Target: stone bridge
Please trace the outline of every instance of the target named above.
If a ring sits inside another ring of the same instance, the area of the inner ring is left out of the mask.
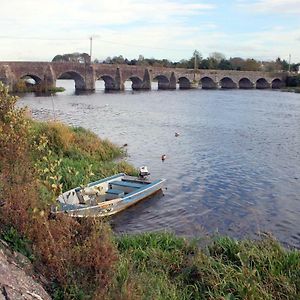
[[[36,85],[40,85],[47,89],[56,86],[56,80],[68,75],[67,76],[75,81],[75,89],[78,91],[91,91],[95,89],[95,84],[96,80],[104,80],[106,90],[114,90],[118,91],[124,89],[124,82],[128,80],[132,81],[132,89],[137,90],[150,90],[152,81],[158,81],[158,89],[187,89],[200,87],[204,89],[214,89],[218,88],[229,89],[233,89],[237,88],[244,89],[266,89],[270,88],[277,89],[284,85],[286,75],[283,73],[272,73],[249,71],[215,70],[208,70],[200,69],[195,71],[190,69],[153,67],[121,65],[95,64],[74,63],[62,62],[0,62],[0,81],[4,82],[12,92],[19,79],[30,78],[34,79]]]

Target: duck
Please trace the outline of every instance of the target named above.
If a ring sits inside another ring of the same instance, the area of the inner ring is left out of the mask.
[[[164,153],[161,157],[161,159],[163,162],[166,158],[166,155]]]
[[[178,137],[180,134],[177,132],[175,132],[175,137]]]

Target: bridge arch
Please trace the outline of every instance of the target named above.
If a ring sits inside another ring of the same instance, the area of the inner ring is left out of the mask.
[[[190,89],[191,85],[191,83],[189,79],[185,77],[179,77],[178,80],[179,85],[179,89]]]
[[[157,75],[157,76],[153,78],[153,80],[157,80],[158,84],[158,89],[169,89],[170,82],[168,78],[164,75]]]
[[[79,73],[75,71],[69,70],[71,71],[65,71],[61,73],[57,76],[57,79],[66,79],[64,78],[73,79],[75,82],[75,89],[80,91],[81,90],[86,90],[86,84],[84,79],[82,75]]]
[[[282,79],[281,81],[279,78],[275,78],[274,80],[273,78],[271,85],[272,89],[280,89],[283,85]]]
[[[259,78],[256,82],[256,89],[266,89],[270,88],[270,84],[268,82],[265,78]]]
[[[217,87],[217,83],[211,78],[207,76],[206,76],[202,78],[201,78],[200,82],[201,82],[202,89],[216,89]]]
[[[109,75],[103,75],[101,76],[100,77],[96,79],[99,80],[103,80],[104,82],[105,90],[107,91],[111,90],[115,90],[116,84],[116,83],[113,77]]]
[[[229,77],[223,77],[220,81],[220,87],[223,89],[233,89],[237,88],[237,84]]]
[[[143,84],[143,80],[138,76],[131,76],[129,77],[123,82],[131,80],[132,84],[131,86],[132,90],[138,90],[142,89]]]
[[[42,82],[42,78],[40,78],[40,76],[30,73],[26,74],[28,73],[24,74],[23,74],[18,78],[25,80],[23,79],[27,79],[30,78],[34,80],[36,85],[40,84]]]
[[[19,75],[13,85],[13,90],[17,92],[32,91],[36,91],[41,87],[42,81],[43,81],[41,77],[37,75],[30,72],[26,73],[24,73]]]
[[[249,80],[250,79],[245,77],[241,79],[240,79],[238,84],[240,89],[252,89],[254,86],[254,84]]]

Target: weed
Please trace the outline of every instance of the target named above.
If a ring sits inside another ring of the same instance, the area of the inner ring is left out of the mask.
[[[32,261],[34,260],[34,256],[33,256],[31,248],[31,243],[27,238],[23,237],[19,234],[17,230],[12,227],[8,227],[10,228],[2,228],[1,237],[4,241],[8,243],[13,250],[22,254],[28,258]]]

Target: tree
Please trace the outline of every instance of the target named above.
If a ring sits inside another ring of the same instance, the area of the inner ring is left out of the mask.
[[[222,59],[219,64],[218,67],[218,69],[225,70],[233,70],[233,67],[230,61],[225,59]]]
[[[218,69],[218,66],[220,61],[219,61],[214,57],[209,57],[208,59],[209,65],[209,69]]]
[[[243,66],[242,70],[247,71],[257,71],[261,70],[261,64],[254,59],[248,59],[245,61],[244,68]]]
[[[210,63],[209,59],[205,58],[207,59],[203,59],[200,63],[199,68],[202,69],[209,69],[210,65]]]
[[[63,58],[63,56],[61,55],[56,55],[52,60],[52,62],[60,62],[64,61]]]
[[[105,64],[112,64],[112,60],[111,57],[107,57],[103,62]]]
[[[201,54],[198,50],[194,50],[193,54],[194,64],[194,68],[195,70],[199,68],[199,63],[201,62],[202,58]]]
[[[233,70],[241,70],[244,68],[245,60],[243,58],[237,57],[233,57],[235,58],[230,58],[229,60],[233,68]]]
[[[90,62],[90,58],[89,54],[85,53],[81,53],[75,52],[76,53],[72,53],[60,55],[56,55],[52,60],[52,61],[59,62],[75,62],[84,63],[88,63]]]
[[[225,60],[226,59],[225,55],[219,52],[212,52],[209,56],[209,58],[216,60],[219,64],[221,60]]]

